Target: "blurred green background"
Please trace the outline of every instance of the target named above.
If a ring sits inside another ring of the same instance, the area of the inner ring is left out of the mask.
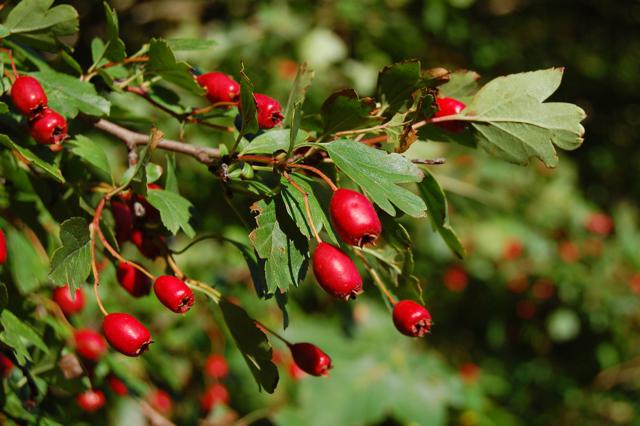
[[[447,158],[447,165],[432,168],[450,197],[453,225],[469,250],[465,262],[456,261],[426,222],[408,222],[416,249],[416,265],[435,324],[432,335],[420,342],[404,339],[396,333],[375,291],[350,308],[334,304],[306,285],[290,294],[291,325],[284,335],[317,343],[333,356],[336,366],[329,379],[292,381],[283,369],[283,384],[275,396],[257,393],[245,367],[230,346],[226,352],[232,358],[231,407],[241,415],[250,414],[258,424],[309,425],[413,424],[418,425],[585,425],[640,424],[640,274],[640,239],[637,204],[640,186],[635,170],[640,163],[640,1],[465,0],[171,1],[112,0],[111,4],[119,11],[121,32],[131,54],[152,36],[208,38],[218,43],[211,51],[184,53],[182,57],[203,71],[222,70],[237,76],[241,59],[257,90],[285,101],[299,63],[306,61],[317,73],[304,110],[313,114],[332,89],[355,87],[362,96],[373,92],[379,69],[395,61],[418,57],[425,67],[465,68],[477,71],[487,80],[498,75],[556,66],[566,67],[563,84],[553,99],[576,103],[588,112],[585,143],[579,150],[563,155],[558,170],[548,170],[536,163],[524,168],[495,161],[483,153],[443,144],[416,143],[409,153]],[[175,417],[186,424],[194,421],[189,401],[194,372],[178,359],[192,349],[191,358],[206,355],[208,342],[202,331],[190,331],[183,319],[171,338],[175,362],[150,355],[151,378],[158,386],[169,389],[179,405]],[[242,279],[242,258],[214,243],[180,259],[189,271],[240,296],[250,312],[277,325],[280,316],[274,302],[262,302],[232,282]],[[219,229],[225,222],[211,177],[185,164],[179,171],[183,193],[199,207],[200,227]],[[85,67],[91,63],[89,43],[104,29],[101,1],[71,1],[81,14],[81,29],[75,55]],[[596,215],[600,211],[613,217],[615,229],[610,231]],[[152,111],[163,129],[171,127],[170,118]],[[239,227],[224,231],[241,236],[244,231]],[[130,416],[122,414],[121,424],[133,424]],[[211,194],[201,190],[201,183],[212,187]],[[166,370],[184,373],[173,378]]]

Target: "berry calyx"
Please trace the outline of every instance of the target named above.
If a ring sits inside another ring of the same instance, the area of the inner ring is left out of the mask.
[[[380,234],[382,229],[380,220],[371,202],[361,193],[347,189],[338,189],[333,195],[330,204],[330,214],[333,226],[340,237],[345,243],[356,246],[361,246],[374,242]]]
[[[296,364],[299,368],[308,374],[315,376],[327,376],[331,367],[331,358],[318,347],[310,343],[297,343],[290,346],[291,353]]]
[[[90,389],[77,396],[76,401],[79,407],[84,411],[91,413],[97,411],[102,408],[105,404],[106,400],[105,396],[103,392],[99,390],[92,390]]]
[[[403,334],[412,337],[421,337],[430,331],[432,323],[430,314],[426,308],[419,304],[411,300],[403,300],[395,303],[393,310],[393,321],[397,329]]]
[[[258,126],[262,129],[270,129],[281,123],[284,118],[282,112],[282,108],[278,101],[264,94],[254,93],[254,98],[256,102]]]
[[[123,396],[128,394],[128,389],[125,383],[113,374],[109,374],[106,379],[111,389],[114,393],[118,395]]]
[[[445,97],[435,99],[439,109],[434,115],[435,118],[459,114],[466,106],[465,104],[453,98]],[[444,130],[454,133],[458,133],[465,129],[465,123],[458,121],[449,121],[447,122],[439,122],[434,124]]]
[[[74,297],[72,297],[69,285],[67,285],[55,288],[52,295],[53,300],[58,304],[65,315],[69,316],[82,311],[85,304],[85,300],[84,293],[81,288],[76,289]]]
[[[48,101],[47,97],[43,89],[38,80],[30,76],[21,76],[15,80],[11,88],[11,96],[12,102],[16,109],[23,115],[30,117],[32,117],[40,113],[46,108]]]
[[[322,242],[318,244],[313,254],[312,259],[313,270],[317,281],[324,290],[331,295],[337,298],[346,300],[353,299],[362,292],[362,280],[358,270],[350,257],[338,248],[330,244]]]
[[[103,323],[103,331],[106,338],[110,345],[116,350],[128,356],[135,357],[140,355],[145,352],[153,341],[149,332],[137,319],[130,315],[125,313],[112,313],[105,316]]]
[[[52,149],[59,150],[61,146],[60,145],[67,136],[67,123],[64,117],[49,108],[46,108],[30,122],[30,129],[31,135],[39,144],[54,145]]]
[[[204,370],[206,374],[214,378],[220,379],[226,377],[229,371],[228,364],[224,356],[217,354],[211,354],[206,360],[204,366]]]
[[[172,411],[173,405],[173,401],[170,395],[166,391],[159,389],[155,389],[148,394],[147,399],[150,405],[156,410],[160,413],[164,415],[168,415]]]
[[[111,200],[110,205],[115,224],[115,234],[118,244],[122,244],[126,241],[130,240],[134,227],[134,220],[133,213],[128,204],[122,201],[115,200]]]
[[[194,305],[194,295],[192,290],[181,280],[173,276],[159,276],[154,283],[154,291],[160,302],[170,309],[172,311],[178,313],[185,313]]]
[[[96,362],[102,357],[107,350],[107,345],[102,335],[96,331],[91,329],[79,329],[74,332],[74,337],[76,348],[76,352],[81,356],[86,359]]]
[[[216,406],[221,403],[222,404],[227,404],[229,401],[229,394],[227,389],[224,385],[219,383],[215,383],[208,387],[205,392],[201,395],[200,400],[200,405],[203,411],[208,412],[212,410]]]
[[[117,273],[118,282],[126,291],[134,297],[141,297],[149,294],[151,287],[151,280],[143,273],[133,266],[125,262],[120,262],[118,266]]]
[[[221,102],[236,102],[239,100],[240,92],[240,86],[237,82],[227,75],[221,72],[208,72],[197,77],[198,84],[206,90],[206,95],[209,101],[213,104]]]
[[[7,258],[7,251],[6,240],[5,235],[2,229],[0,229],[0,265],[4,264],[6,262]]]

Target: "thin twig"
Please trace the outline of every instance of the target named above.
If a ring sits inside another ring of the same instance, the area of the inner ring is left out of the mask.
[[[305,208],[308,221],[314,236],[315,236],[316,240],[319,244],[323,242],[319,235],[314,223],[310,208],[309,197],[308,193],[295,182],[289,175],[285,170],[283,175],[291,184],[295,189],[303,195]]]
[[[107,316],[108,314],[101,301],[98,290],[99,282],[100,279],[97,265],[95,245],[96,247],[96,230],[99,226],[100,217],[105,204],[105,198],[102,198],[98,205],[92,222],[89,227],[90,233],[91,266],[94,277],[94,284],[93,286],[94,292],[98,306],[104,316]]]
[[[380,277],[377,272],[369,263],[366,259],[364,255],[360,251],[356,249],[354,251],[357,256],[362,260],[365,267],[379,288],[387,298],[392,306],[396,303],[394,298]]]

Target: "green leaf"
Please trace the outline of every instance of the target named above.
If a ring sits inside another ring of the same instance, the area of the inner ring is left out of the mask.
[[[60,5],[50,8],[54,0],[23,0],[16,5],[8,15],[4,25],[12,34],[31,32],[48,29],[57,25],[75,21],[77,26],[78,14],[72,6],[68,5]]]
[[[23,147],[16,144],[6,135],[0,134],[0,143],[7,148],[16,151],[30,166],[34,166],[46,174],[46,175],[60,183],[66,182],[60,170],[56,164],[54,164],[53,159],[48,161],[40,157],[36,153],[41,147],[32,146],[28,147]]]
[[[47,354],[50,350],[38,334],[27,324],[23,322],[10,311],[5,309],[0,315],[0,325],[4,328],[0,335],[0,340],[7,345],[14,349],[15,356],[19,364],[23,364],[28,360],[33,359],[27,349],[31,346],[35,346]]]
[[[241,90],[240,94],[241,102],[240,114],[242,127],[239,133],[243,136],[247,134],[256,133],[259,129],[257,118],[257,110],[253,92],[253,86],[244,70],[244,65],[242,65],[240,72],[240,82]]]
[[[482,88],[459,115],[451,116],[454,120],[460,118],[472,125],[478,145],[491,154],[507,161],[520,164],[526,164],[530,158],[537,157],[549,167],[557,166],[558,158],[554,146],[567,150],[573,150],[580,146],[583,141],[584,129],[580,123],[586,116],[584,111],[575,105],[566,103],[542,103],[559,88],[563,72],[561,68],[550,69],[511,75],[494,79]]]
[[[165,184],[164,186],[166,191],[170,191],[179,194],[179,188],[177,179],[176,174],[176,158],[174,153],[170,153],[166,155],[166,161]]]
[[[0,283],[0,311],[4,309],[8,306],[9,300],[8,290],[5,284],[1,282]]]
[[[425,169],[425,177],[422,182],[418,185],[420,192],[427,205],[429,215],[434,229],[438,231],[446,243],[458,258],[463,258],[465,255],[465,250],[449,223],[448,212],[448,203],[444,191],[433,175]]]
[[[80,217],[74,217],[62,222],[60,230],[60,239],[63,245],[55,251],[52,258],[49,276],[52,280],[59,284],[68,283],[72,291],[80,287],[90,274],[91,268],[90,237],[89,226],[86,220]]]
[[[0,114],[8,113],[9,109],[7,104],[3,102],[0,102]]]
[[[438,88],[439,97],[450,97],[458,100],[466,104],[470,102],[472,98],[478,91],[480,87],[479,82],[480,75],[475,72],[466,70],[459,70],[449,74],[449,81]]]
[[[279,151],[288,151],[290,144],[291,129],[272,129],[261,134],[251,141],[251,142],[241,153],[241,155],[252,154],[273,154]],[[301,131],[296,136],[294,147],[296,147],[304,143],[308,135],[305,131]]]
[[[167,41],[155,38],[151,40],[149,47],[149,60],[146,67],[147,71],[160,76],[164,79],[195,94],[200,95],[204,94],[204,90],[198,85],[190,71],[189,65],[185,62],[178,62]]]
[[[276,197],[268,202],[263,200],[253,205],[252,210],[259,213],[256,219],[257,227],[250,233],[249,237],[259,257],[265,260],[265,277],[269,293],[276,292],[278,287],[285,290],[291,285],[297,286],[306,274],[308,259],[308,242],[300,233],[287,212],[280,198]]]
[[[310,87],[315,76],[315,72],[309,68],[306,62],[299,66],[292,88],[290,92],[285,110],[285,114],[284,125],[288,127],[293,123],[294,110],[297,104],[300,108],[304,102],[308,88]]]
[[[85,82],[66,74],[56,72],[52,70],[34,72],[32,76],[39,80],[46,92],[48,99],[49,106],[67,118],[73,118],[77,116],[79,112],[89,115],[96,116],[102,116],[109,115],[110,109],[110,102],[104,98],[98,95],[95,88],[91,83]]]
[[[273,393],[277,385],[279,379],[278,370],[271,360],[272,358],[272,348],[266,335],[257,326],[255,320],[249,317],[246,311],[240,307],[227,301],[226,299],[222,299],[219,304],[225,321],[238,348],[241,352],[258,385],[259,389],[263,389],[269,393]]]
[[[213,47],[218,43],[212,40],[197,39],[185,38],[178,38],[176,39],[171,39],[167,40],[170,48],[174,51],[188,51],[203,50],[207,50]]]
[[[162,221],[166,228],[175,235],[181,228],[188,237],[192,238],[195,234],[195,232],[189,223],[191,217],[190,210],[193,206],[189,201],[175,192],[154,189],[148,191],[147,198],[150,204],[159,210]]]
[[[421,170],[405,157],[399,154],[393,153],[389,154],[361,143],[344,139],[321,145],[327,152],[338,168],[345,174],[364,189],[370,199],[386,212],[391,215],[396,215],[394,205],[404,212],[415,217],[423,217],[426,213],[426,206],[421,198],[407,189],[398,185],[403,183],[420,182],[424,176]]]
[[[48,265],[48,259],[37,251],[32,242],[21,232],[13,228],[7,228],[7,250],[9,254],[7,260],[12,280],[21,295],[26,295],[30,294],[42,286],[47,279]]]
[[[352,89],[345,89],[334,93],[324,102],[321,108],[321,113],[323,124],[324,134],[332,134],[340,131],[351,130],[370,125],[375,122],[375,118],[369,115],[375,107],[375,101],[370,98],[359,98],[356,92]]]
[[[87,137],[82,135],[76,135],[74,140],[66,142],[67,146],[71,146],[71,152],[80,157],[85,161],[103,173],[111,179],[111,168],[106,153],[101,146],[97,144]]]
[[[391,117],[403,107],[412,101],[412,94],[421,87],[421,66],[419,61],[414,59],[389,65],[381,70],[378,77],[377,93],[383,103],[386,104],[385,115]]]
[[[106,39],[104,57],[114,62],[122,61],[126,57],[125,44],[119,37],[119,30],[118,17],[116,11],[109,6],[106,1],[103,3],[106,17]]]

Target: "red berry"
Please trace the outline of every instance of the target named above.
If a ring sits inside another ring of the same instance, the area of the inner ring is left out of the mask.
[[[435,118],[459,114],[466,106],[465,104],[453,98],[444,97],[442,98],[435,99],[439,109],[434,115]],[[462,131],[465,126],[465,122],[455,121],[451,121],[447,122],[433,123],[437,126],[447,131],[455,133]]]
[[[462,267],[453,265],[447,269],[444,275],[443,280],[447,288],[451,291],[455,292],[459,292],[463,291],[466,287],[468,283],[469,278],[467,272]]]
[[[173,402],[171,396],[167,392],[160,389],[155,389],[148,394],[147,399],[150,405],[156,410],[160,413],[164,415],[168,415],[172,410],[173,406]]]
[[[144,196],[135,193],[131,198],[131,208],[133,212],[135,220],[142,224],[147,228],[158,228],[161,224],[161,219],[159,210],[152,206]],[[162,188],[156,184],[148,184],[148,190],[158,190]]]
[[[141,297],[149,294],[151,287],[151,280],[146,275],[130,264],[121,261],[118,266],[117,275],[118,281],[123,288],[134,297]]]
[[[67,123],[64,117],[49,108],[47,108],[30,122],[31,135],[39,144],[56,145],[60,145],[67,136]]]
[[[204,370],[206,374],[214,378],[220,379],[226,377],[229,371],[229,368],[226,360],[223,355],[216,354],[212,354],[205,360]]]
[[[178,313],[185,313],[194,305],[194,295],[192,290],[181,280],[173,276],[159,276],[154,283],[154,291],[160,302],[170,309],[172,311]]]
[[[503,253],[503,258],[506,260],[513,260],[518,258],[523,255],[524,249],[522,243],[518,240],[513,239],[507,242],[504,248]]]
[[[476,382],[480,374],[480,368],[476,364],[472,363],[464,363],[459,368],[459,372],[462,380],[468,383],[472,383]]]
[[[85,301],[84,294],[81,287],[75,291],[75,297],[72,297],[69,285],[65,285],[54,289],[52,297],[54,301],[58,304],[65,315],[69,316],[82,311],[84,307]]]
[[[14,366],[13,362],[7,356],[3,354],[0,354],[0,375],[7,377],[10,375],[12,370]]]
[[[94,330],[90,329],[79,329],[74,332],[74,337],[76,348],[76,352],[81,356],[86,359],[96,362],[102,357],[107,350],[107,346],[101,334]]]
[[[331,358],[318,347],[310,343],[297,343],[290,346],[291,353],[295,362],[300,369],[309,374],[315,376],[327,376],[331,367]]]
[[[81,394],[77,396],[76,401],[82,410],[91,413],[96,411],[102,408],[105,404],[106,400],[103,392],[99,390],[92,390],[90,389]]]
[[[281,123],[284,118],[281,105],[274,99],[264,94],[254,93],[254,98],[256,102],[258,124],[261,129],[270,129]]]
[[[35,78],[28,76],[23,76],[17,78],[13,84],[11,90],[11,96],[12,102],[17,110],[23,115],[30,117],[34,116],[43,111],[46,107],[48,102],[47,97],[41,85]]]
[[[345,243],[357,246],[362,246],[366,244],[375,242],[381,231],[381,223],[373,205],[366,197],[358,192],[347,189],[338,189],[333,195],[330,204],[330,213],[332,222],[338,234]]]
[[[2,229],[0,229],[0,265],[4,264],[6,262],[7,258],[7,251],[6,240],[5,235]]]
[[[207,412],[211,411],[214,407],[220,403],[225,404],[229,403],[229,395],[228,391],[225,386],[219,383],[215,383],[207,388],[205,392],[201,395],[200,402],[201,407],[203,411]]]
[[[348,255],[338,248],[330,244],[322,242],[317,245],[312,257],[312,261],[314,274],[321,287],[329,294],[337,298],[347,300],[355,297],[362,292],[362,280],[358,271],[355,265]]]
[[[293,381],[298,381],[305,377],[306,373],[294,362],[289,362],[287,371],[290,377]]]
[[[125,355],[133,357],[138,356],[145,352],[153,341],[149,332],[137,319],[130,315],[125,313],[113,313],[108,315],[104,318],[103,325],[103,331],[107,340],[112,347]]]
[[[402,334],[413,337],[421,337],[429,332],[432,325],[431,316],[427,309],[419,304],[411,300],[402,300],[394,305],[393,314],[393,321],[396,327]]]
[[[610,216],[604,213],[592,213],[586,218],[585,226],[587,229],[589,231],[596,234],[607,235],[613,231],[614,225],[613,221]]]
[[[131,240],[142,255],[150,259],[154,259],[163,255],[166,250],[166,245],[164,241],[164,237],[160,235],[152,235],[138,229],[134,229],[131,235]]]
[[[199,85],[205,88],[207,97],[212,104],[223,102],[236,102],[239,100],[240,92],[240,85],[234,80],[227,75],[221,72],[210,72],[198,76],[197,80]]]
[[[114,393],[118,395],[123,396],[128,394],[128,389],[125,383],[113,374],[107,375],[107,381],[110,387]]]
[[[131,239],[134,225],[134,220],[133,213],[128,204],[122,201],[115,200],[111,200],[111,209],[115,224],[115,235],[119,245]]]

